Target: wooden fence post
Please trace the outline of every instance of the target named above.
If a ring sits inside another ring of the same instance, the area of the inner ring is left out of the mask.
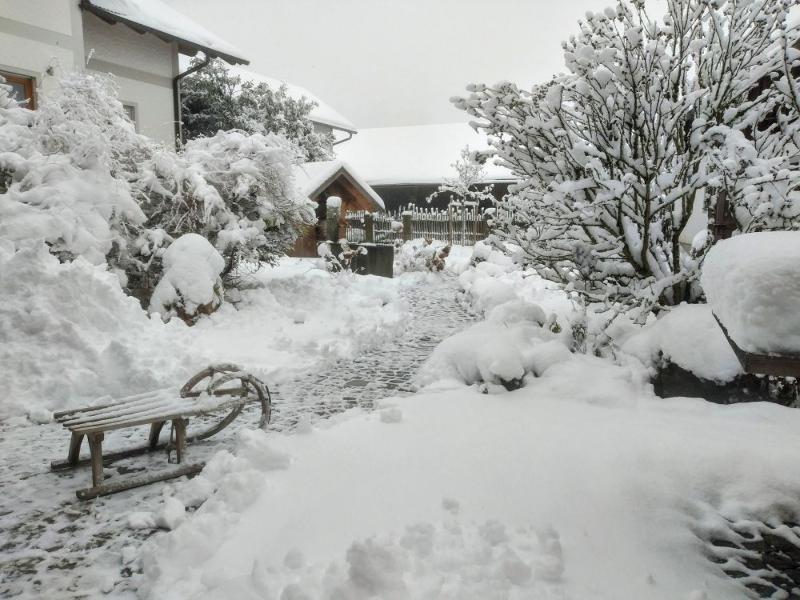
[[[403,236],[403,241],[408,241],[412,239],[412,215],[411,211],[406,211],[402,213]]]
[[[338,197],[332,196],[326,200],[326,221],[325,225],[326,229],[326,236],[328,241],[337,242],[340,238],[340,212],[342,208],[341,201]]]
[[[370,243],[374,243],[374,218],[372,213],[367,212],[364,214],[365,236],[365,242]]]

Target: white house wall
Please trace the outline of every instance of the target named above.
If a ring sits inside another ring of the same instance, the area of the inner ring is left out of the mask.
[[[80,10],[75,0],[0,0],[0,70],[7,71],[34,77],[39,91],[45,93],[55,82],[54,78],[46,76],[46,72],[50,67],[55,75],[75,67],[75,57],[83,55],[83,36]]]
[[[140,34],[121,24],[111,25],[101,20],[91,13],[83,12],[84,49],[88,60],[87,69],[105,73],[113,73],[119,86],[120,100],[136,107],[138,132],[174,147],[174,124],[172,78],[177,72],[177,52],[172,43],[165,42],[151,34]]]

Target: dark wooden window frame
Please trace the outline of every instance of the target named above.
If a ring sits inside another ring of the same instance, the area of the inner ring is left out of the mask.
[[[35,80],[33,77],[4,71],[0,71],[0,75],[5,79],[7,83],[23,86],[28,102],[21,104],[24,108],[26,108],[33,110],[36,108],[35,85],[34,86]]]

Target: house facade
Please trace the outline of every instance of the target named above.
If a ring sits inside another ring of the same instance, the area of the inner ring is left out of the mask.
[[[41,98],[52,89],[59,74],[76,69],[113,74],[119,88],[119,96],[126,111],[140,133],[174,147],[176,138],[177,100],[181,75],[178,56],[182,54],[192,56],[199,52],[211,57],[218,57],[232,64],[244,64],[248,62],[237,49],[159,0],[0,0],[0,73],[13,88],[17,100],[34,109]]]

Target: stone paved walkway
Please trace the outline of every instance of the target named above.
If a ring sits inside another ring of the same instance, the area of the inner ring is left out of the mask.
[[[54,474],[49,471],[49,460],[60,457],[67,449],[63,430],[55,425],[14,428],[0,424],[0,487],[0,598],[95,598],[103,592],[113,592],[113,598],[135,598],[135,578],[121,559],[157,531],[129,528],[126,517],[132,510],[153,511],[170,484],[157,484],[86,502],[76,501],[74,491],[87,484],[87,470]],[[370,409],[378,399],[412,392],[415,372],[441,340],[467,326],[473,318],[456,300],[457,288],[454,276],[448,274],[405,280],[400,293],[409,306],[409,321],[403,335],[379,349],[349,361],[337,361],[319,372],[287,382],[275,389],[272,430],[290,430],[301,418],[310,423],[357,405]],[[258,416],[245,414],[221,434],[191,447],[192,460],[204,460],[219,449],[230,447],[238,428],[253,426]],[[112,473],[151,472],[168,467],[162,453],[118,462],[107,470]],[[107,435],[107,448],[144,442],[145,431],[125,430]]]
[[[280,386],[276,400],[272,426],[278,429],[291,428],[302,415],[310,422],[358,405],[371,410],[376,400],[396,395],[411,393],[415,390],[413,376],[438,343],[461,330],[475,319],[456,299],[458,291],[454,276],[446,274],[425,279],[426,283],[419,283],[404,286],[400,294],[408,304],[410,317],[404,334],[385,346],[348,361],[339,361],[318,374],[306,376]]]

